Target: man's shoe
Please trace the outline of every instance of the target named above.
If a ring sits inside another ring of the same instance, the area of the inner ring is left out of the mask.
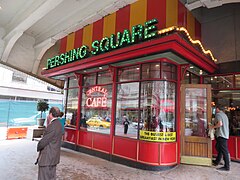
[[[213,167],[214,166],[218,166],[219,162],[218,164],[214,159],[212,162]]]
[[[224,167],[217,168],[217,170],[222,171],[230,171],[230,169],[223,166]]]

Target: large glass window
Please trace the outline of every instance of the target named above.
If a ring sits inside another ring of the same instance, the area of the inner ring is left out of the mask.
[[[175,120],[176,83],[163,80],[164,79],[175,81],[177,78],[177,66],[164,62],[165,63],[158,62],[154,63],[143,64],[140,66],[134,66],[121,69],[118,70],[119,82],[117,86],[117,95],[116,118],[115,135],[133,138],[138,138],[142,140],[160,142],[172,142],[176,141]],[[129,76],[128,72],[135,73],[134,75]],[[141,75],[141,79],[137,78]]]
[[[80,126],[81,128],[85,128],[89,131],[92,131],[101,133],[110,134],[111,119],[112,105],[112,84],[108,84],[112,81],[111,75],[109,71],[105,71],[101,72],[95,73],[91,75],[84,75],[83,79],[84,81],[84,86],[82,90],[81,115],[80,113]]]
[[[111,75],[110,71],[105,71],[103,72],[99,72],[97,76],[98,76],[97,80],[98,80],[97,84],[104,84],[111,83],[112,79],[112,73]]]
[[[190,72],[191,71],[186,71],[185,76],[184,74],[184,79],[180,82],[183,84],[199,84],[200,82],[200,76],[197,75]]]
[[[240,88],[240,74],[236,74],[238,75],[235,75],[235,84],[236,88]]]
[[[177,75],[176,71],[177,73],[176,67],[177,69],[176,65],[171,64],[166,62],[163,62],[162,65],[162,77],[160,78],[165,79],[170,79],[175,80],[177,79]]]
[[[78,79],[75,77],[70,77],[69,80],[69,84],[68,88],[74,88],[78,87]]]
[[[118,79],[120,82],[129,81],[138,81],[139,79],[140,74],[139,71],[140,73],[140,68],[138,64],[137,66],[133,66],[125,68],[120,69],[118,72]]]
[[[138,114],[139,106],[138,108],[139,100],[139,82],[132,82],[134,83],[129,83],[119,84],[117,87],[117,101],[116,116],[115,135],[126,136],[134,138],[137,138],[138,120]]]
[[[204,77],[204,84],[211,84],[213,89],[226,89],[233,88],[233,75],[227,75],[225,76],[218,76]]]
[[[78,100],[78,91],[79,93],[78,83],[77,79],[74,77],[73,77],[69,78],[69,80],[67,94],[67,99],[66,108],[66,124],[67,126],[76,127],[77,122],[77,118]]]
[[[146,82],[142,83],[141,92],[141,121],[140,125],[141,129],[148,131],[163,132],[174,132],[175,130],[175,93],[176,89],[175,87],[175,83],[173,83],[165,81],[154,81],[152,82]]]
[[[199,136],[204,137],[206,136],[206,132],[205,130],[207,127],[207,94],[206,89],[191,88],[187,88],[186,91],[186,102],[185,107],[186,105],[185,114],[185,136]]]
[[[156,78],[160,78],[160,62],[156,63],[154,63],[144,64],[142,66],[142,79],[149,79]]]
[[[225,112],[227,115],[229,119],[230,136],[231,135],[236,136],[240,136],[240,90],[220,90],[222,91],[216,90],[216,91],[214,90],[212,94],[214,103],[217,104],[223,105],[225,108]]]
[[[88,86],[97,84],[96,83],[96,73],[92,73],[94,74],[88,74],[84,75],[83,82],[83,86]]]

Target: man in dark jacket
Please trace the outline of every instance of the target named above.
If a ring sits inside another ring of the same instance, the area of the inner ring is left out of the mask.
[[[41,180],[55,180],[56,178],[56,167],[60,160],[60,152],[62,133],[62,127],[61,123],[58,119],[60,112],[59,108],[55,107],[52,107],[49,112],[48,118],[50,119],[50,123],[47,127],[44,134],[42,139],[39,142],[37,146],[37,151],[40,152],[38,160],[39,169],[38,174],[38,179]]]

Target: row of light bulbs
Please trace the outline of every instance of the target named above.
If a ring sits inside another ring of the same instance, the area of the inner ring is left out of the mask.
[[[158,31],[158,34],[162,35],[163,34],[173,31],[180,31],[185,33],[191,43],[196,44],[198,44],[203,52],[205,54],[210,56],[212,60],[216,62],[217,61],[216,57],[215,59],[211,51],[209,50],[205,50],[200,41],[198,40],[193,40],[188,32],[186,28],[182,27],[171,26],[173,27],[166,28]]]

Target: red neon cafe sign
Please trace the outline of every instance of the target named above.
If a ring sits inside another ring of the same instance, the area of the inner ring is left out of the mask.
[[[107,96],[108,94],[107,89],[100,86],[97,86],[93,87],[86,92],[87,99],[86,100],[86,106],[89,107],[107,107]],[[93,93],[95,93],[98,92],[102,94],[104,96],[92,96]]]

